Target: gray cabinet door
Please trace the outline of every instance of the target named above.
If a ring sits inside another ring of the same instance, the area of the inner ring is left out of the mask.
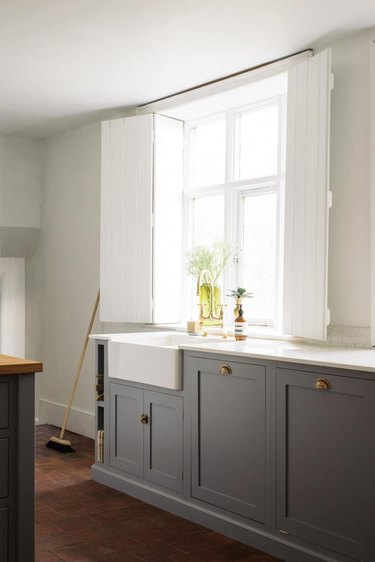
[[[9,382],[0,382],[0,429],[8,428],[9,422],[8,416],[9,392]]]
[[[266,456],[265,433],[265,366],[249,365],[233,362],[228,363],[232,374],[220,374],[224,361],[210,359],[194,358],[191,364],[193,368],[189,374],[192,394],[191,414],[192,436],[192,496],[209,503],[260,522],[265,521],[265,480]]]
[[[143,477],[143,425],[140,420],[143,413],[143,391],[140,389],[120,384],[110,383],[110,445],[109,454],[111,466],[139,477]]]
[[[182,398],[177,396],[154,392],[144,391],[144,411],[148,416],[149,423],[144,426],[144,478],[159,485],[178,491],[182,491]]]
[[[8,508],[4,507],[5,508],[0,508],[0,562],[8,562]]]
[[[0,499],[8,497],[9,493],[9,476],[8,472],[9,460],[9,441],[7,437],[0,438]]]
[[[312,372],[301,372],[279,368],[276,373],[277,397],[277,527],[282,531],[358,560],[375,560],[374,553],[369,551],[371,531],[374,520],[374,450],[375,440],[373,436],[375,424],[374,412],[375,382],[332,375],[322,377]],[[317,379],[327,379],[330,389],[316,389]]]

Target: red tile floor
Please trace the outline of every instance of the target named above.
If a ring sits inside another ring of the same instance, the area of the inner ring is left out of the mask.
[[[90,469],[94,456],[94,442],[90,439],[67,432],[65,436],[70,439],[76,452],[71,454],[63,454],[44,446],[51,435],[59,436],[59,430],[54,426],[42,425],[36,427],[36,562],[78,561],[157,562],[282,562],[275,558],[224,536],[97,483],[90,479]]]

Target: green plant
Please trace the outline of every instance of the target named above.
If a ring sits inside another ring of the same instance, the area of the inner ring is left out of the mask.
[[[233,253],[233,250],[224,242],[219,241],[210,246],[206,246],[202,245],[194,247],[191,251],[187,253],[187,259],[186,268],[189,273],[198,278],[204,283],[209,283],[216,284],[220,276],[224,270],[230,257]]]
[[[229,290],[229,293],[226,295],[237,299],[250,298],[254,297],[253,296],[253,293],[247,292],[247,290],[245,288],[239,287],[237,289],[233,290]]]

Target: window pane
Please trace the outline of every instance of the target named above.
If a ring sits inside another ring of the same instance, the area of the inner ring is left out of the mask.
[[[236,180],[275,175],[277,171],[278,135],[278,105],[273,105],[262,108],[246,113],[240,115],[237,122],[237,167]]]
[[[245,317],[248,322],[257,321],[275,321],[275,285],[276,263],[276,208],[277,198],[275,193],[253,196],[246,196],[243,200],[243,274],[242,284],[247,290],[253,293],[254,297],[245,303]]]
[[[194,178],[193,182],[195,187],[219,184],[224,183],[225,179],[225,157],[226,127],[225,120],[221,120],[202,125],[195,128],[194,145]]]
[[[214,195],[212,196],[207,196],[194,199],[193,224],[193,246],[206,245],[211,245],[217,241],[224,239],[224,195]]]

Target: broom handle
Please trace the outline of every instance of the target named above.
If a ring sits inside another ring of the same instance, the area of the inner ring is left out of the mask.
[[[89,335],[90,335],[95,318],[100,298],[100,291],[98,291],[94,307],[92,313],[89,325],[84,343],[81,354],[78,369],[77,369],[74,381],[69,400],[63,423],[62,428],[60,434],[60,439],[63,439],[68,419],[73,401],[78,382],[82,367],[89,339]]]

